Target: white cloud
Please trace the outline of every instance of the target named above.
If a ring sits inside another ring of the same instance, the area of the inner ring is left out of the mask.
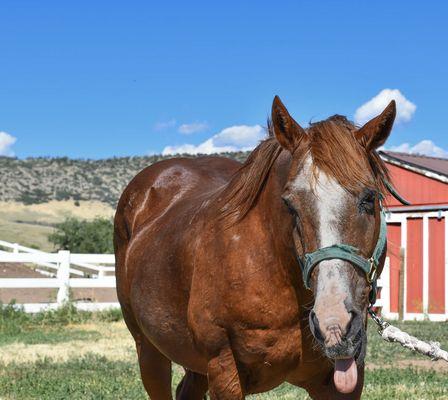
[[[412,146],[408,143],[403,143],[397,146],[395,146],[385,149],[386,150],[394,151],[399,152],[424,155],[442,158],[448,158],[448,151],[436,145],[430,140],[424,140]]]
[[[356,110],[354,118],[356,124],[362,125],[374,117],[381,113],[391,100],[396,100],[397,110],[396,123],[407,122],[411,120],[417,108],[415,104],[410,101],[397,89],[384,89],[371,99],[362,105]]]
[[[154,125],[154,129],[157,131],[165,130],[171,128],[175,127],[177,122],[176,121],[175,119],[169,119],[171,120],[158,122]]]
[[[16,141],[18,139],[5,132],[0,132],[0,155],[3,156],[14,156],[14,153],[11,148]]]
[[[259,125],[250,126],[244,125],[236,125],[224,129],[199,145],[185,144],[178,146],[166,146],[162,152],[163,155],[178,154],[209,154],[225,152],[242,151],[247,151],[253,149],[265,136],[265,129]]]
[[[208,129],[208,125],[207,122],[194,122],[196,123],[187,124],[183,124],[179,126],[178,132],[184,134],[190,134],[195,133],[202,132]]]

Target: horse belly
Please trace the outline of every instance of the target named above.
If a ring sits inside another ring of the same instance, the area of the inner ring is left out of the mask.
[[[159,349],[170,360],[196,372],[206,373],[207,362],[196,349],[192,336],[187,324],[187,312],[189,293],[187,288],[189,277],[188,268],[173,256],[173,253],[167,254],[159,248],[146,247],[143,253],[134,248],[137,258],[129,257],[128,262],[133,265],[134,274],[130,292],[131,301],[133,313],[141,331],[149,341]]]

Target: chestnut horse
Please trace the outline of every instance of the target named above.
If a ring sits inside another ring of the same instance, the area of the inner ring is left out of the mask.
[[[275,96],[268,136],[249,156],[245,164],[221,157],[178,158],[161,161],[144,169],[130,183],[121,196],[115,218],[115,243],[117,290],[125,321],[135,340],[143,383],[151,399],[160,400],[171,399],[171,362],[184,366],[186,373],[176,390],[176,399],[202,399],[208,391],[212,399],[242,399],[245,395],[267,391],[285,382],[305,388],[313,399],[359,399],[363,388],[364,359],[366,348],[366,323],[371,285],[363,272],[352,263],[341,259],[320,261],[310,274],[309,289],[304,284],[298,258],[323,247],[343,243],[356,247],[365,259],[369,258],[378,240],[380,223],[380,199],[387,173],[386,168],[375,150],[387,140],[395,117],[395,103],[391,102],[381,114],[359,129],[344,117],[337,115],[303,129],[289,114],[279,98]],[[384,263],[384,253],[380,260],[379,271]]]

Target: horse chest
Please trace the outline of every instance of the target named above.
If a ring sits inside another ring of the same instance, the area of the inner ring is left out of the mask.
[[[298,364],[300,360],[302,351],[301,346],[301,332],[298,324],[290,327],[275,329],[266,327],[259,329],[236,329],[232,334],[232,350],[236,359],[241,367],[242,373],[245,377],[245,384],[248,391],[253,392],[268,390],[276,386],[285,380],[285,378]]]

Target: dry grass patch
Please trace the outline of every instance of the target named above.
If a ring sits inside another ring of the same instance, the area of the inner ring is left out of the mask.
[[[65,362],[74,358],[79,358],[91,354],[104,357],[111,361],[126,361],[137,362],[134,342],[124,323],[123,321],[110,323],[94,323],[70,325],[64,328],[68,336],[71,329],[79,331],[96,332],[94,340],[71,340],[58,343],[50,343],[26,344],[22,342],[17,342],[0,347],[0,361],[4,364],[14,363],[18,364],[35,362],[44,358],[50,359],[56,362]]]

